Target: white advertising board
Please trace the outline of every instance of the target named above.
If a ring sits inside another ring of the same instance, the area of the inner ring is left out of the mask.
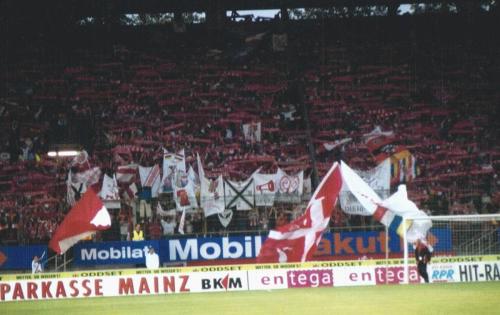
[[[386,260],[313,262],[284,264],[210,266],[173,268],[163,268],[154,270],[140,269],[89,271],[60,273],[0,275],[0,301],[18,301],[109,296],[122,296],[203,292],[215,292],[301,288],[396,284],[402,283],[404,277],[402,260]],[[435,257],[427,268],[431,282],[457,282],[500,281],[500,256]],[[409,283],[419,283],[424,281],[419,276],[415,266],[410,266]]]

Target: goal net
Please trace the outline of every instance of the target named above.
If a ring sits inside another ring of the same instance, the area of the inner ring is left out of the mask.
[[[432,227],[427,233],[425,240],[431,249],[433,260],[440,257],[451,257],[462,258],[461,261],[471,261],[473,256],[500,255],[500,213],[498,214],[476,215],[431,216],[426,218],[410,217],[406,218],[405,223],[408,227],[412,224],[418,223],[418,220],[427,220],[430,218],[432,222]],[[404,247],[404,253],[405,283],[408,283],[409,268],[415,265],[414,249],[414,245],[407,242],[406,228],[402,240],[409,245]]]

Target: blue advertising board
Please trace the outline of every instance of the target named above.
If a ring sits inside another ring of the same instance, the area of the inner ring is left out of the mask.
[[[255,258],[260,250],[264,237],[259,235],[247,235],[245,236],[213,237],[185,238],[177,239],[170,239],[161,243],[161,250],[160,259],[164,262],[178,262],[203,260],[236,259]]]
[[[80,243],[74,246],[73,250],[74,256],[74,264],[77,265],[87,266],[91,265],[130,264],[145,264],[145,255],[144,251],[150,246],[152,246],[158,254],[160,251],[159,241],[140,241],[118,242],[100,242],[99,243],[89,242]]]
[[[143,249],[147,246],[153,246],[160,257],[160,263],[171,263],[210,260],[255,258],[260,250],[260,248],[266,237],[259,235],[242,235],[238,236],[228,236],[172,238],[166,240],[134,242],[81,243],[74,247],[75,265],[139,264],[144,264],[145,258]],[[315,256],[335,256],[385,254],[386,236],[384,231],[368,231],[366,232],[349,232],[325,233]],[[451,251],[451,231],[447,229],[432,229],[431,232],[437,242],[434,246],[435,251]],[[390,232],[388,242],[389,252],[398,253],[402,251],[401,240],[397,234]]]
[[[0,269],[7,270],[31,270],[31,264],[34,256],[41,257],[43,254],[42,264],[46,259],[48,254],[46,245],[30,245],[28,246],[0,246]]]
[[[385,231],[371,231],[361,232],[348,232],[326,233],[324,234],[317,251],[316,256],[357,255],[382,254],[386,252],[385,248],[386,244],[386,236]],[[434,251],[451,251],[452,247],[451,242],[451,229],[431,229],[430,232],[436,242],[434,245]],[[387,245],[390,253],[398,253],[402,252],[401,239],[394,231],[389,230]],[[413,249],[410,243],[409,248]]]

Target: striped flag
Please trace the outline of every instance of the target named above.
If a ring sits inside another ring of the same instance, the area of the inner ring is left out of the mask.
[[[141,181],[141,185],[144,187],[151,187],[151,193],[153,198],[158,196],[158,194],[160,187],[161,182],[160,179],[160,169],[158,165],[156,165],[152,167],[145,167],[139,166],[139,173]]]
[[[116,173],[117,181],[120,183],[124,183],[129,184],[135,181],[136,176],[137,172],[138,166],[137,164],[130,164],[128,165],[118,166],[117,169]]]
[[[73,174],[73,181],[75,182],[84,183],[88,187],[93,185],[99,182],[101,175],[101,171],[99,167],[94,167],[85,171]]]
[[[141,177],[141,182],[142,186],[147,187],[152,187],[155,181],[158,180],[160,174],[160,170],[158,165],[153,166],[155,167],[147,168],[141,167],[141,169],[142,169],[140,173]],[[142,170],[146,170],[146,176],[144,177]]]

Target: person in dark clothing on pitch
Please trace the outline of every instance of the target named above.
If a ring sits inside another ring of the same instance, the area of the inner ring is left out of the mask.
[[[418,239],[415,244],[415,257],[417,264],[418,272],[420,276],[424,279],[426,283],[429,283],[429,279],[427,271],[427,264],[430,262],[432,254],[425,242],[419,239]]]

